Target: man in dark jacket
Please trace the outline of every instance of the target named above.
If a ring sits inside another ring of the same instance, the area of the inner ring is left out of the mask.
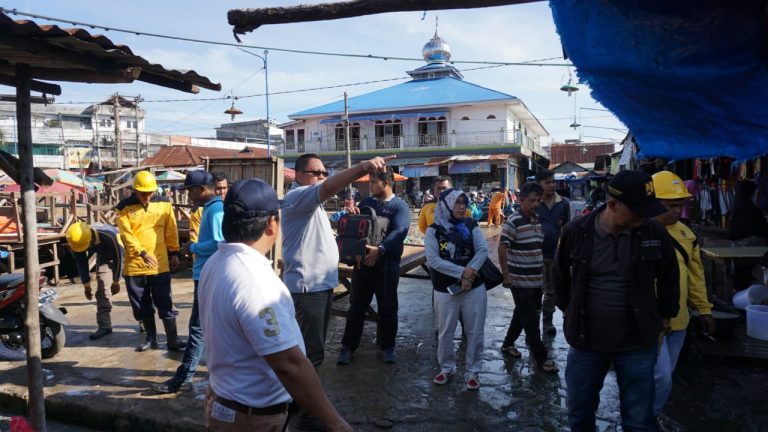
[[[616,175],[609,184],[607,202],[591,214],[575,219],[564,228],[555,262],[554,277],[557,305],[565,315],[564,334],[570,345],[566,371],[568,417],[572,432],[595,431],[595,412],[599,404],[599,394],[609,367],[613,364],[620,390],[622,424],[625,430],[640,431],[653,430],[654,370],[659,342],[669,329],[669,319],[677,315],[679,307],[679,276],[673,243],[663,226],[655,221],[646,220],[665,212],[665,208],[656,200],[651,176],[638,171],[623,171]]]
[[[385,172],[373,172],[369,175],[371,195],[360,203],[360,207],[373,207],[377,214],[389,218],[387,234],[381,245],[368,245],[366,256],[362,265],[353,272],[350,299],[350,306],[346,322],[342,345],[337,361],[340,366],[351,363],[353,352],[358,348],[363,330],[365,315],[374,295],[376,296],[379,317],[380,337],[377,341],[383,352],[383,358],[386,363],[396,363],[395,342],[398,325],[398,302],[397,291],[401,257],[404,249],[403,242],[408,233],[410,225],[410,211],[406,203],[394,195],[394,175],[391,168],[387,168]]]
[[[97,284],[95,295],[97,303],[97,321],[98,329],[88,337],[92,340],[96,340],[112,333],[111,316],[112,305],[110,299],[110,295],[117,295],[120,289],[124,251],[116,228],[108,225],[98,225],[90,226],[83,222],[78,222],[71,225],[67,231],[66,238],[75,260],[78,272],[83,284],[85,297],[89,300],[93,299],[91,284],[89,258],[96,254],[96,264],[95,268]],[[111,284],[108,292],[107,284]]]

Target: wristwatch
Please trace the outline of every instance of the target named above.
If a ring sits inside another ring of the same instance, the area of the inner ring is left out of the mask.
[[[378,249],[379,254],[383,256],[385,252],[385,248],[379,244]]]

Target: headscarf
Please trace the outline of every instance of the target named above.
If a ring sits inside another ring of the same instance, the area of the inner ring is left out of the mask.
[[[470,238],[471,233],[465,222],[465,218],[457,219],[453,218],[453,209],[458,198],[463,196],[468,203],[467,195],[462,190],[456,189],[447,189],[441,193],[440,197],[436,206],[434,219],[436,224],[442,227],[449,233],[454,233],[459,235],[461,239],[466,240]]]

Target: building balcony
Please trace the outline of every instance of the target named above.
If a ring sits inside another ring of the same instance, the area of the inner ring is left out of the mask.
[[[427,134],[371,137],[367,136],[350,140],[350,148],[353,153],[361,152],[388,151],[420,151],[446,149],[458,149],[487,148],[510,146],[523,146],[536,153],[543,154],[540,146],[534,141],[530,139],[523,140],[520,135],[510,131],[498,130],[494,131],[436,134]],[[281,154],[288,156],[296,154],[308,153],[327,154],[342,153],[346,151],[346,140],[331,137],[284,144],[281,148]]]

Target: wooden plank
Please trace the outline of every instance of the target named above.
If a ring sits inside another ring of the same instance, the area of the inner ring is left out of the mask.
[[[733,247],[720,247],[702,248],[701,251],[705,256],[716,259],[758,259],[763,257],[768,251],[768,247],[763,247],[759,246],[755,247],[742,247],[737,246]]]

